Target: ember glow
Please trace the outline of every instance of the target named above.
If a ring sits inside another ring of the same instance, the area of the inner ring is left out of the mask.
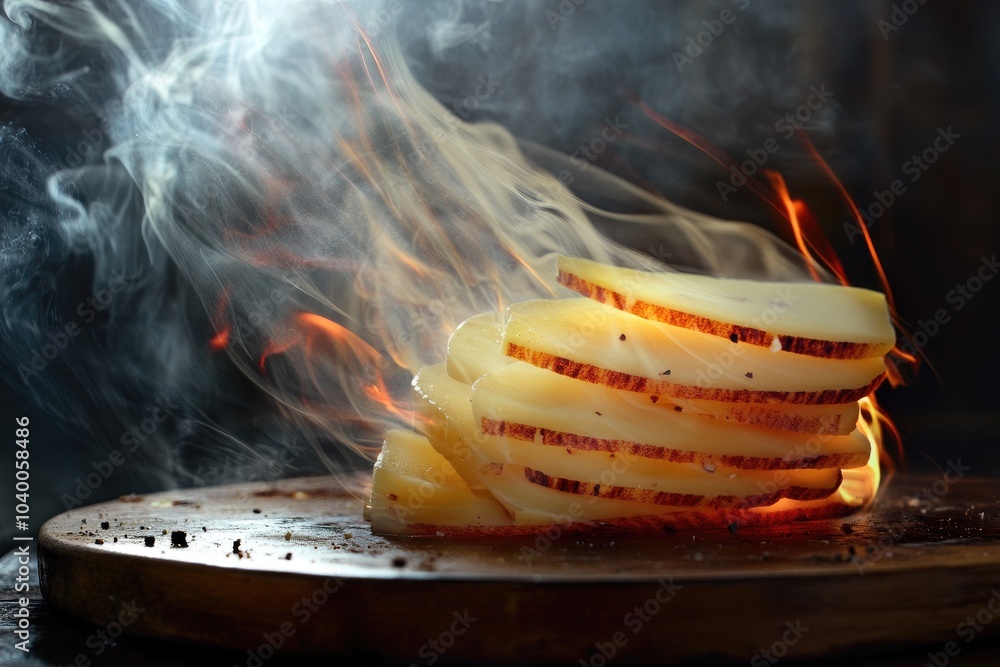
[[[40,32],[87,43],[113,64],[113,95],[92,107],[110,129],[102,160],[52,174],[49,184],[63,235],[107,261],[124,247],[146,262],[147,277],[166,282],[169,270],[196,297],[213,330],[202,339],[202,348],[231,363],[271,397],[285,419],[320,450],[346,449],[373,460],[387,429],[414,425],[409,383],[418,368],[444,360],[444,341],[460,322],[479,312],[500,312],[511,303],[556,294],[554,259],[557,253],[643,270],[665,269],[658,260],[607,240],[594,221],[613,222],[619,214],[599,210],[527,158],[512,133],[497,124],[467,124],[431,96],[411,76],[381,3],[260,0],[228,3],[203,0],[158,3],[138,13],[126,2],[8,0],[3,7],[11,20],[9,69],[32,67],[73,83],[87,74],[57,53],[39,54]],[[754,226],[720,221],[649,196],[661,214],[655,219],[658,234],[684,248],[684,268],[714,275],[788,281],[829,279],[829,273],[808,257],[809,232],[795,224],[806,260],[781,240]],[[877,486],[881,431],[876,403],[864,403],[862,421],[876,452],[862,479],[846,479],[839,496],[851,507],[870,501]],[[617,179],[591,166],[586,177],[606,191],[634,194]],[[769,205],[780,211],[783,199],[767,193]],[[786,215],[803,219],[804,212],[792,206]],[[177,326],[190,328],[187,316],[177,315]]]

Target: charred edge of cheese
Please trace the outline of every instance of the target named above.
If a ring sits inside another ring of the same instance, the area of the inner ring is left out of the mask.
[[[722,495],[712,496],[618,486],[570,479],[549,475],[541,471],[525,467],[524,472],[525,478],[534,484],[555,490],[578,495],[675,507],[698,507],[714,509],[737,508],[749,508],[771,505],[783,498],[794,500],[818,500],[830,496],[840,485],[843,480],[842,473],[838,474],[834,484],[827,487],[790,486],[771,492],[748,496]]]
[[[724,322],[638,300],[629,305],[626,296],[611,289],[595,284],[560,268],[556,280],[566,287],[588,298],[644,318],[712,335],[731,339],[735,336],[739,341],[762,347],[771,347],[776,337],[783,351],[812,356],[839,359],[860,359],[883,355],[886,350],[883,343],[862,343],[842,341],[833,341],[771,333],[752,327]]]
[[[644,394],[656,394],[689,399],[704,399],[740,403],[760,403],[773,402],[793,404],[846,403],[857,401],[875,391],[885,379],[885,374],[881,375],[860,388],[834,389],[815,391],[784,391],[732,389],[683,385],[602,368],[549,353],[532,350],[508,341],[504,351],[507,356],[559,374],[592,383]]]
[[[488,435],[505,437],[534,443],[540,435],[543,445],[587,451],[604,451],[679,463],[713,464],[717,466],[753,470],[841,468],[853,468],[866,465],[871,452],[850,452],[820,453],[806,456],[784,457],[768,457],[710,454],[664,447],[621,440],[600,439],[496,420],[484,417],[481,422],[482,431]]]

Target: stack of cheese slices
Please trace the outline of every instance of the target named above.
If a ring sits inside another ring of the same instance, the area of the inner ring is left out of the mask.
[[[691,274],[636,271],[573,258],[558,259],[558,282],[586,297],[522,302],[509,306],[503,318],[491,312],[464,321],[448,341],[447,362],[422,368],[412,382],[416,431],[390,430],[375,466],[367,513],[374,532],[384,534],[526,533],[550,525],[579,528],[650,529],[800,518],[852,509],[832,501],[846,470],[869,465],[872,443],[858,427],[859,402],[885,378],[884,356],[896,341],[884,295],[870,290],[818,283],[779,283],[715,278]]]

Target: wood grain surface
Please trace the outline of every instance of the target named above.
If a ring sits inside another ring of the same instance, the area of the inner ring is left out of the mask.
[[[358,479],[323,477],[168,492],[79,508],[48,521],[38,538],[42,593],[58,608],[102,626],[119,620],[127,633],[242,651],[245,665],[275,653],[362,656],[398,663],[582,663],[659,664],[697,660],[749,662],[764,649],[785,660],[887,651],[917,644],[957,647],[1000,631],[989,605],[1000,612],[1000,503],[995,480],[936,476],[896,478],[869,512],[844,520],[804,522],[778,527],[644,535],[604,534],[583,538],[558,531],[518,539],[385,538],[373,535],[362,517]],[[960,624],[979,614],[978,629],[969,639]]]

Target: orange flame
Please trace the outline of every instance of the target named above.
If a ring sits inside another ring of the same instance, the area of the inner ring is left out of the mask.
[[[882,290],[886,297],[893,323],[905,338],[910,339],[910,336],[897,312],[891,286],[868,229],[859,209],[843,185],[806,135],[800,132],[800,137],[813,159],[822,169],[831,182],[835,185],[841,197],[848,207],[858,227],[861,231],[878,276]],[[906,379],[899,366],[915,371],[921,362],[916,356],[905,351],[897,344],[889,354],[888,377],[894,387],[906,383]]]
[[[221,330],[209,341],[209,345],[213,352],[217,352],[226,348],[229,343],[231,332],[231,328],[227,325]]]
[[[839,493],[841,499],[847,506],[866,505],[874,498],[879,488],[882,465],[890,472],[894,466],[893,457],[888,454],[885,441],[885,431],[890,434],[895,445],[893,455],[902,461],[901,437],[898,430],[887,414],[880,408],[873,393],[860,400],[861,413],[856,426],[871,442],[872,453],[866,467],[844,471],[844,482]],[[768,170],[767,175],[784,206],[799,250],[805,259],[814,279],[819,281],[819,277],[814,268],[815,260],[812,252],[819,254],[827,266],[831,268],[841,283],[846,286],[850,284],[838,257],[803,201],[793,200],[781,175]],[[893,321],[897,322],[889,286],[873,243],[869,243],[868,247],[871,257],[879,272]],[[825,172],[834,182],[843,196],[857,212],[856,207],[839,181],[815,149],[809,144],[813,156],[821,162]],[[893,378],[893,363],[887,363],[888,377]]]
[[[792,200],[782,176],[778,172],[768,171],[767,175],[786,210],[796,243],[800,252],[806,260],[807,267],[814,281],[823,282],[815,267],[816,263],[815,259],[810,252],[803,234],[799,216],[800,211],[806,210],[804,204],[801,200]]]
[[[305,334],[304,348],[307,356],[312,357],[317,354],[320,343],[327,343],[331,345],[330,353],[335,361],[345,361],[350,364],[362,367],[365,371],[356,375],[357,379],[365,383],[361,388],[362,394],[380,407],[383,412],[411,425],[423,418],[417,413],[403,406],[408,405],[409,401],[400,400],[393,396],[389,388],[383,370],[389,363],[376,349],[357,335],[338,323],[314,313],[303,312],[295,315],[295,321]]]
[[[226,348],[229,344],[231,333],[231,325],[227,322],[225,314],[229,307],[230,299],[228,290],[224,289],[217,300],[215,312],[211,318],[212,323],[216,330],[216,334],[210,339],[209,343],[210,349],[214,352],[218,352]]]

